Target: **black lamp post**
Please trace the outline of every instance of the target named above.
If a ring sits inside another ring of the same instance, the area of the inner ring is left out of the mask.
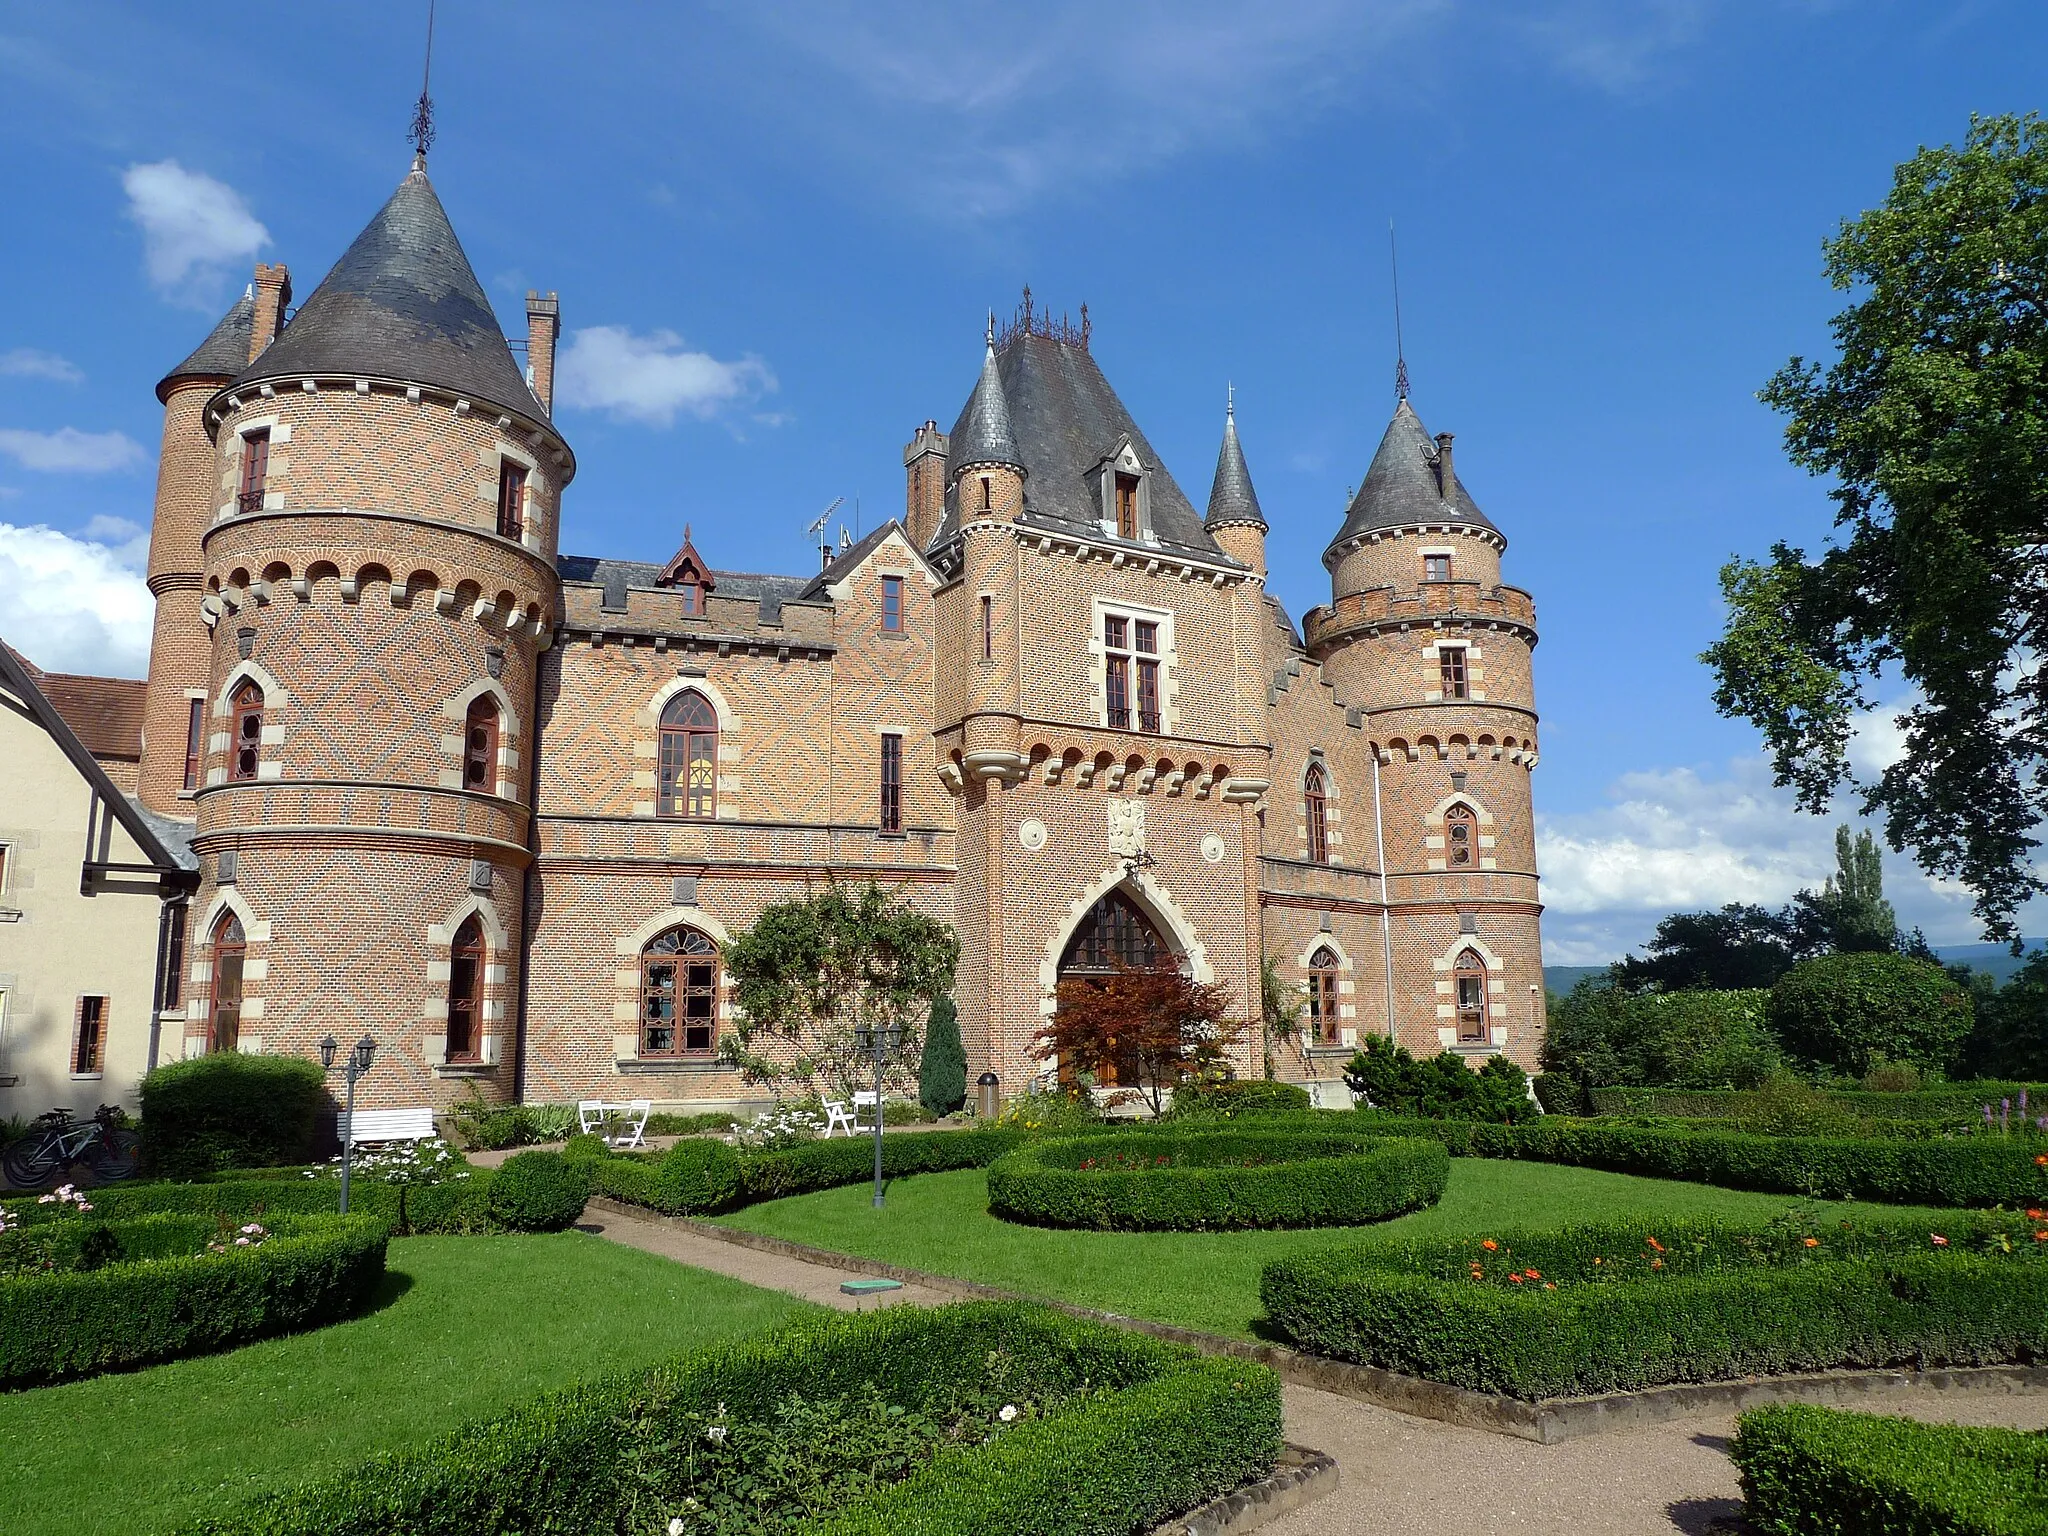
[[[858,1048],[872,1052],[875,1073],[874,1120],[874,1187],[872,1205],[877,1208],[883,1207],[882,1086],[885,1053],[901,1049],[905,1035],[902,1024],[873,1025],[866,1021],[856,1022],[855,1035]]]
[[[348,1212],[353,1138],[353,1106],[357,1081],[370,1070],[376,1048],[374,1040],[366,1034],[344,1057],[346,1092],[339,1211],[344,1214]],[[330,1034],[319,1044],[323,1070],[332,1070],[337,1053],[337,1040]]]

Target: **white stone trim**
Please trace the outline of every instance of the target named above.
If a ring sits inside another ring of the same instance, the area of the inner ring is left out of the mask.
[[[217,890],[203,917],[198,929],[198,943],[212,948],[214,929],[223,911],[232,910],[243,926],[246,944],[267,943],[271,938],[271,922],[257,920],[248,904],[235,887],[222,887]],[[211,979],[211,966],[206,964],[202,980]],[[194,962],[195,973],[204,962]],[[245,979],[256,979],[248,977],[245,969]]]
[[[1206,984],[1216,979],[1206,948],[1193,923],[1149,870],[1139,870],[1135,876],[1127,876],[1121,861],[1106,868],[1070,902],[1067,917],[1055,926],[1040,967],[1040,981],[1044,996],[1043,1012],[1055,997],[1059,958],[1090,907],[1112,890],[1122,885],[1188,959],[1193,980]]]
[[[290,704],[290,695],[271,673],[254,660],[241,660],[227,675],[214,699],[213,713],[216,718],[232,716],[231,698],[238,684],[245,679],[254,680],[263,691],[266,716],[271,708]]]
[[[478,679],[462,691],[443,701],[440,708],[444,718],[457,722],[465,722],[469,708],[476,699],[487,693],[494,696],[499,708],[502,724],[501,737],[520,735],[520,722],[509,695],[498,680],[487,675]],[[458,755],[461,750],[461,739],[459,733],[456,738]]]
[[[649,942],[668,928],[680,925],[690,926],[704,933],[722,952],[728,941],[728,931],[722,923],[699,906],[670,906],[652,916],[629,934],[615,940],[615,954],[620,957],[631,957],[636,961]],[[639,973],[635,970],[630,984],[637,989]],[[621,968],[617,975],[623,979],[628,973]],[[629,985],[621,978],[619,985]],[[721,982],[723,987],[723,970],[721,966]]]
[[[450,946],[461,925],[473,914],[479,916],[489,947],[502,955],[509,949],[509,938],[492,902],[479,894],[471,894],[454,908],[444,922],[429,925],[426,931],[429,944]]]

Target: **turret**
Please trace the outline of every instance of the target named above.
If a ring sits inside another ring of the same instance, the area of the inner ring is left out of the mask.
[[[1204,524],[1225,552],[1263,577],[1266,571],[1264,540],[1268,531],[1243,454],[1235,424],[1233,398],[1227,402],[1225,426]]]
[[[963,752],[968,769],[999,775],[1014,772],[1019,756],[1019,680],[1016,630],[1019,593],[1017,543],[1008,526],[1024,511],[1025,468],[1012,425],[990,321],[981,375],[948,440],[949,494],[961,539],[962,597],[969,607],[968,630],[975,637],[963,692],[964,711]]]

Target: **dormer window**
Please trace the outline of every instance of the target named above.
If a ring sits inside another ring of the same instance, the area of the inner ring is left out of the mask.
[[[1120,473],[1115,476],[1115,518],[1118,537],[1135,540],[1139,535],[1139,514],[1138,510],[1139,482],[1138,476]]]
[[[678,585],[681,602],[681,611],[684,617],[702,616],[705,610],[703,603],[703,588],[700,582],[693,581],[685,581]]]
[[[1148,541],[1152,538],[1151,491],[1149,469],[1139,457],[1129,439],[1124,438],[1096,464],[1092,472],[1101,528],[1105,534],[1129,541]]]
[[[1423,579],[1427,582],[1449,582],[1452,578],[1452,556],[1446,553],[1424,555],[1424,572]]]

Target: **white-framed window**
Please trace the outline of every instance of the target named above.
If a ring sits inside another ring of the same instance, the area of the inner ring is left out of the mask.
[[[1100,656],[1101,682],[1100,704],[1102,723],[1109,728],[1149,734],[1169,733],[1173,727],[1172,676],[1175,660],[1172,615],[1167,611],[1096,601],[1091,649]]]

